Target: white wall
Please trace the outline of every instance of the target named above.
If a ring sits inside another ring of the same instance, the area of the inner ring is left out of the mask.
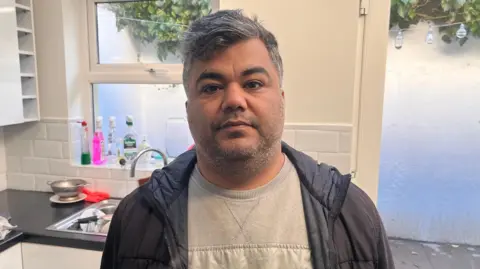
[[[286,92],[286,121],[296,123],[329,123],[352,124],[353,100],[355,77],[357,38],[357,32],[359,20],[358,11],[358,1],[352,1],[303,0],[298,2],[290,0],[271,0],[267,1],[249,0],[220,0],[220,9],[242,8],[249,14],[258,15],[259,19],[264,22],[265,26],[275,34],[278,40],[285,67],[285,73],[284,88]]]
[[[424,41],[428,26],[424,24],[405,33],[404,47],[400,50],[395,49],[393,43],[396,33],[392,33],[389,44],[384,109],[383,133],[380,172],[379,197],[378,204],[389,235],[426,241],[451,242],[480,245],[480,179],[478,175],[478,166],[480,159],[480,40],[471,38],[462,48],[457,44],[446,45],[437,33],[434,44],[428,46]]]
[[[7,169],[5,151],[4,134],[2,126],[1,128],[0,126],[0,191],[1,191],[7,188],[7,180],[6,173]]]

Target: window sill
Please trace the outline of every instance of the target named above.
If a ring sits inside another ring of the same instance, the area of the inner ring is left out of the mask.
[[[111,164],[107,163],[99,165],[94,164],[84,165],[83,165],[78,162],[72,162],[72,166],[75,167],[91,168],[100,169],[108,169],[123,170],[127,170],[129,171],[131,166],[128,164],[124,166],[118,165],[120,164]],[[163,161],[161,160],[151,164],[147,164],[137,163],[135,171],[139,171],[148,172],[153,172],[154,170],[163,168]],[[172,162],[175,158],[168,158],[168,163]]]

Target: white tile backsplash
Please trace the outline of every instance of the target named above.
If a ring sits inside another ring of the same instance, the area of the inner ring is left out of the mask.
[[[111,169],[111,175],[110,173],[111,179],[116,180],[127,180],[130,178],[129,175],[129,170],[125,169]]]
[[[59,123],[50,123],[48,124],[47,125],[47,139],[49,140],[58,141],[62,141],[66,142],[69,141],[69,132],[68,125]]]
[[[123,197],[138,187],[137,179],[151,176],[151,171],[136,171],[135,179],[129,178],[129,170],[89,167],[76,167],[71,164],[72,160],[78,162],[80,157],[80,145],[79,136],[80,130],[77,124],[69,124],[65,121],[42,121],[38,123],[24,124],[6,127],[4,133],[5,139],[7,179],[7,188],[43,191],[50,191],[50,187],[46,185],[46,181],[67,178],[83,178],[92,184],[86,188],[95,191],[106,191],[113,197]],[[324,162],[337,167],[342,173],[348,173],[350,166],[351,138],[351,127],[345,125],[323,124],[290,124],[285,125],[282,139],[291,146],[305,153],[319,162]],[[0,162],[0,190],[2,186],[2,166]],[[2,152],[0,142],[0,157]]]
[[[2,140],[0,140],[1,144],[0,145],[0,173],[5,173],[7,171],[6,156],[6,150],[5,148]]]
[[[121,198],[125,196],[127,193],[127,181],[121,181],[106,179],[97,179],[95,180],[96,184],[96,190],[109,193],[111,197]]]
[[[63,176],[70,177],[78,177],[79,175],[78,170],[79,169],[71,165],[70,160],[63,160],[49,159],[50,170],[50,174],[53,175]]]
[[[35,141],[34,142],[34,154],[36,157],[51,158],[56,158],[60,159],[63,157],[62,142],[55,141],[41,140],[37,140]]]
[[[302,152],[309,156],[316,161],[317,161],[318,157],[318,152],[303,151],[305,152]]]
[[[306,130],[296,130],[295,137],[295,148],[302,151],[330,152],[338,152],[339,136],[339,132],[328,131]]]
[[[21,159],[22,157],[11,156],[7,156],[6,159],[7,172],[21,172]]]
[[[339,152],[344,153],[350,153],[352,149],[351,150],[352,144],[351,146],[352,138],[351,133],[342,132],[340,133],[339,134]]]
[[[5,173],[1,173],[3,174],[0,174],[0,191],[4,191],[3,190],[7,189],[7,178]]]
[[[10,133],[6,133],[5,136],[5,141],[6,155],[9,156],[33,157],[33,140],[21,140]]]
[[[63,142],[62,147],[62,158],[65,159],[70,159],[70,147],[68,142]]]
[[[21,168],[22,172],[32,174],[48,174],[49,172],[49,164],[48,159],[43,158],[31,157],[23,157],[21,161]]]
[[[289,146],[294,147],[295,147],[295,130],[288,130],[286,128],[283,132],[282,139],[285,143],[286,142]]]
[[[79,168],[79,175],[80,177],[89,178],[109,179],[111,178],[110,174],[110,170],[105,168]]]
[[[137,188],[139,187],[138,184],[138,182],[134,181],[128,181],[127,184],[127,195],[132,192]]]
[[[35,175],[35,189],[36,191],[47,192],[52,192],[52,190],[49,184],[46,183],[51,182],[58,180],[62,180],[65,178],[61,176],[45,175]]]
[[[350,172],[350,154],[346,154],[340,153],[337,154],[333,153],[318,153],[318,162],[321,163],[325,163],[336,167],[338,170],[344,174],[346,174]]]
[[[7,175],[7,185],[8,189],[27,190],[35,190],[35,179],[34,175],[25,174],[9,173]]]
[[[12,135],[21,140],[43,140],[47,139],[46,124],[44,123],[37,123],[31,122],[33,123],[27,123],[15,125],[7,126],[4,128],[6,135]]]

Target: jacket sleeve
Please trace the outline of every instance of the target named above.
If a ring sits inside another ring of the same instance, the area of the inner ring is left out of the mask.
[[[377,250],[378,260],[376,268],[379,269],[393,269],[395,268],[394,263],[387,235],[380,217],[377,210],[376,212],[377,222],[378,239]]]
[[[339,218],[336,222],[334,236],[336,243],[336,248],[338,255],[338,261],[343,267],[339,268],[354,268],[348,266],[352,263],[371,263],[371,268],[378,269],[395,269],[387,235],[382,222],[381,218],[375,205],[367,194],[355,184],[351,183],[344,201]]]
[[[119,206],[115,212],[112,218],[107,236],[105,245],[102,257],[100,269],[117,269],[118,267],[117,262],[118,264],[118,252],[121,235],[121,220],[123,215],[124,209],[124,204],[122,201]]]

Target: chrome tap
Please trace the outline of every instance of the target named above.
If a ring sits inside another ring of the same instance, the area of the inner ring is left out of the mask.
[[[161,151],[157,149],[152,148],[148,148],[139,152],[135,158],[133,160],[131,164],[130,173],[130,177],[135,177],[135,171],[136,165],[140,157],[147,152],[153,151],[161,155],[165,166],[168,164],[168,160],[166,154]]]

